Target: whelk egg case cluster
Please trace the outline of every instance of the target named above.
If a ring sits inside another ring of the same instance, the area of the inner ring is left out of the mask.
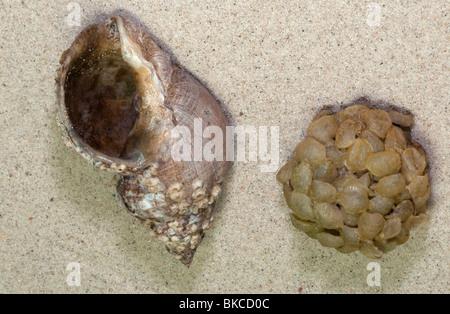
[[[277,175],[278,181],[282,184],[286,202],[292,211],[291,218],[292,224],[325,247],[333,248],[343,253],[359,251],[370,258],[379,258],[385,253],[406,242],[409,238],[411,230],[429,220],[426,210],[426,204],[431,192],[427,164],[427,155],[423,146],[410,140],[410,131],[414,121],[411,115],[392,110],[372,109],[374,104],[365,98],[357,104],[350,106],[334,114],[328,109],[317,115],[307,130],[307,138],[300,143],[295,150],[293,159],[283,166]]]

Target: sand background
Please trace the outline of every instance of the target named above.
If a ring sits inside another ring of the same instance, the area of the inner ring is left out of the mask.
[[[0,7],[0,293],[87,293],[297,293],[300,286],[304,293],[406,293],[449,292],[450,271],[449,244],[450,205],[448,201],[450,168],[449,67],[449,1],[398,1],[380,2],[381,18],[379,27],[367,22],[370,1],[225,1],[81,1],[81,27],[71,26],[67,23],[69,1],[24,1],[2,0]],[[280,165],[289,158],[315,113],[324,105],[343,105],[365,95],[412,111],[416,118],[415,138],[422,142],[430,154],[432,193],[429,209],[431,224],[427,229],[415,231],[407,244],[398,248],[381,260],[381,287],[373,288],[366,284],[368,259],[358,254],[345,255],[323,248],[289,225],[289,212],[273,173],[260,173],[260,163],[235,163],[229,174],[212,229],[207,234],[190,269],[175,260],[154,237],[118,203],[113,175],[94,169],[80,157],[64,147],[56,120],[55,74],[61,53],[69,47],[77,34],[100,14],[109,14],[118,9],[124,9],[140,18],[182,65],[203,81],[232,114],[237,125],[280,126]],[[66,266],[72,262],[81,263],[82,287],[68,287]]]

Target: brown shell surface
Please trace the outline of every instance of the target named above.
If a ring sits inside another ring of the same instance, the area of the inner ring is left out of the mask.
[[[164,243],[168,251],[174,254],[185,265],[190,266],[198,246],[213,220],[214,206],[219,196],[229,164],[225,159],[225,152],[222,160],[208,161],[203,160],[195,161],[192,148],[191,160],[175,161],[171,154],[172,146],[181,139],[171,136],[175,127],[182,126],[194,134],[194,120],[202,121],[202,131],[209,126],[219,127],[225,135],[228,120],[221,106],[208,90],[196,79],[182,68],[172,63],[169,57],[154,41],[142,25],[123,16],[113,16],[102,22],[89,26],[76,39],[71,48],[63,54],[58,75],[58,90],[60,102],[60,116],[65,135],[66,144],[72,147],[93,165],[122,175],[117,189],[125,206],[130,213],[144,222]],[[90,69],[96,66],[111,67],[104,69]]]
[[[412,116],[395,110],[387,112],[376,107],[379,104],[364,98],[334,114],[329,110],[319,113],[314,119],[307,132],[308,137],[295,148],[294,158],[279,170],[277,178],[282,185],[286,202],[292,211],[291,218],[293,226],[312,238],[318,240],[322,246],[332,248],[344,253],[360,252],[370,258],[379,258],[408,240],[411,230],[428,222],[429,218],[426,212],[426,204],[431,192],[428,171],[427,156],[424,148],[419,144],[411,141],[410,131],[414,121]]]

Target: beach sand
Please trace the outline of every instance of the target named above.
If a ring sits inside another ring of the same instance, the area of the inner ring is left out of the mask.
[[[362,1],[166,1],[80,1],[80,26],[75,25],[77,5],[68,7],[69,1],[24,1],[2,0],[0,6],[0,293],[300,293],[374,293],[449,293],[449,265],[450,185],[449,50],[449,1],[397,1],[393,3]],[[367,282],[369,259],[358,253],[346,255],[324,248],[291,226],[287,207],[274,173],[261,173],[262,162],[236,162],[230,171],[216,213],[216,220],[198,250],[192,266],[188,269],[167,252],[162,243],[152,236],[140,222],[128,214],[117,200],[114,175],[93,168],[79,156],[64,146],[56,119],[57,114],[55,78],[60,56],[71,44],[77,34],[100,15],[109,15],[120,8],[141,19],[177,61],[202,81],[230,112],[236,125],[279,127],[280,166],[289,159],[313,117],[324,105],[341,106],[364,96],[394,104],[413,113],[416,123],[413,135],[429,152],[432,194],[429,204],[430,223],[427,228],[413,232],[409,242],[380,259],[381,287],[370,287]],[[69,263],[81,265],[81,286],[68,286]]]

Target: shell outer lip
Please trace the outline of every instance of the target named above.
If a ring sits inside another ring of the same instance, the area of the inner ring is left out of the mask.
[[[102,22],[88,26],[80,33],[71,47],[62,54],[59,67],[57,71],[57,81],[58,86],[57,91],[59,106],[58,124],[61,125],[66,146],[73,149],[92,165],[101,169],[124,175],[130,175],[142,173],[154,161],[136,160],[128,160],[109,156],[94,148],[84,141],[78,133],[74,129],[68,113],[65,106],[65,83],[73,61],[77,59],[77,55],[87,48],[84,45],[82,36],[93,28],[99,25],[110,24],[115,24],[114,31],[120,31],[117,25],[121,25],[121,29],[126,32],[124,25],[125,18],[120,15],[113,15]]]

